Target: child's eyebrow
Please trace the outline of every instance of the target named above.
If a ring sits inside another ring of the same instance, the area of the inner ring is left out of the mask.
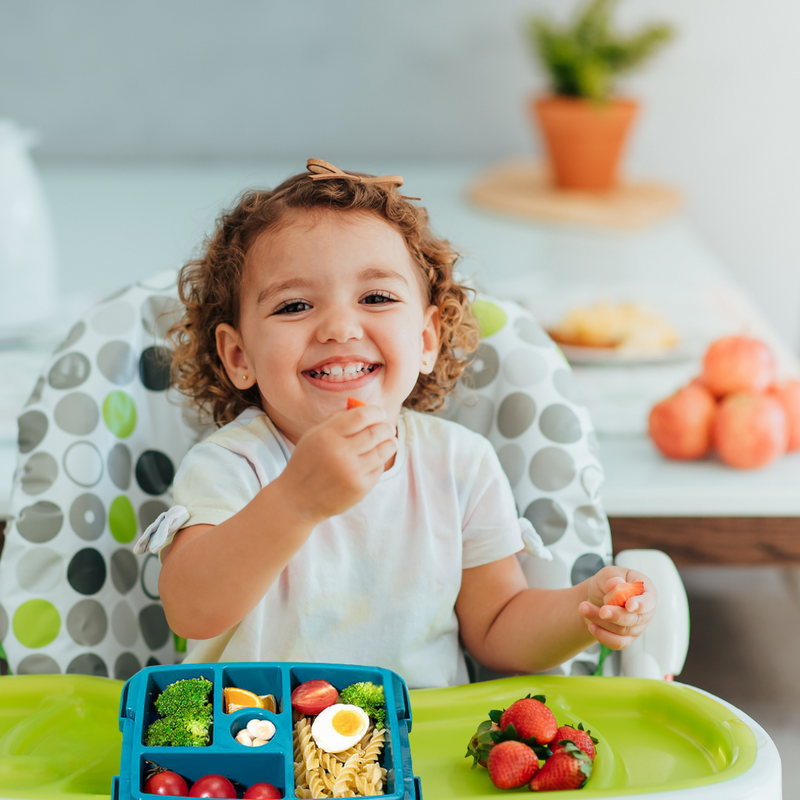
[[[257,306],[266,302],[276,295],[294,289],[307,289],[312,285],[312,281],[299,277],[297,278],[290,278],[284,281],[265,287],[259,294],[257,300]]]
[[[397,280],[403,283],[407,286],[408,282],[402,274],[394,270],[375,267],[364,269],[359,275],[359,279],[363,281],[380,280],[384,279]]]

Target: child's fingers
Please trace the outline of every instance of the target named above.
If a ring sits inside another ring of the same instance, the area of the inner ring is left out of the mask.
[[[611,632],[593,623],[589,623],[589,630],[598,642],[613,650],[621,650],[627,647],[635,640],[635,636],[629,635],[622,635]]]
[[[337,431],[344,436],[352,436],[369,426],[386,420],[386,412],[382,407],[375,405],[366,405],[334,413],[330,419],[331,424],[335,426]]]
[[[603,588],[603,594],[606,595],[610,593],[614,588],[616,586],[622,583],[626,583],[625,578],[619,576],[615,576],[608,579],[605,584]]]
[[[383,470],[386,463],[397,451],[397,439],[393,439],[383,441],[360,457],[363,466],[369,473],[377,469]]]
[[[386,422],[379,422],[363,429],[347,437],[349,447],[358,455],[365,455],[380,445],[386,442],[393,441],[396,443],[396,430],[393,426]]]
[[[624,635],[638,636],[645,631],[652,618],[654,609],[643,613],[631,613],[620,607],[614,606],[606,606],[598,607],[585,600],[579,607],[579,611],[586,620],[613,633]]]

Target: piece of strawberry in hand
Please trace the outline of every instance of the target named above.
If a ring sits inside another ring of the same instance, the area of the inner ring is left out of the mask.
[[[348,397],[347,400],[346,410],[350,410],[354,408],[363,406],[368,405],[362,401],[352,397]]]
[[[611,591],[606,594],[604,598],[604,605],[611,605],[625,607],[628,599],[643,594],[645,590],[643,581],[635,581],[633,582],[622,582],[613,587]]]

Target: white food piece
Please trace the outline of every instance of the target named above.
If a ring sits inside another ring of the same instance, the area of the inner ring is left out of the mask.
[[[353,746],[362,738],[369,728],[370,720],[368,714],[358,706],[346,704],[333,704],[322,711],[314,720],[311,727],[311,734],[317,746],[326,753],[339,753]]]
[[[246,729],[241,729],[237,734],[235,738],[237,742],[245,746],[252,746],[253,740],[251,736]]]
[[[264,743],[268,742],[275,735],[276,729],[274,724],[270,720],[252,719],[247,723],[246,730],[253,739],[262,739]]]
[[[257,739],[253,739],[252,746],[256,747],[264,745],[268,743],[268,740],[263,739],[259,738],[255,738]]]

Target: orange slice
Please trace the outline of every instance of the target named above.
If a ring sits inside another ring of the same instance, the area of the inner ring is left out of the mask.
[[[264,695],[259,695],[263,708],[274,713],[277,712],[277,705],[275,696],[271,694]]]
[[[262,708],[264,707],[262,699],[253,692],[235,687],[227,687],[223,689],[223,700],[226,713],[231,713],[241,708],[249,707]]]

